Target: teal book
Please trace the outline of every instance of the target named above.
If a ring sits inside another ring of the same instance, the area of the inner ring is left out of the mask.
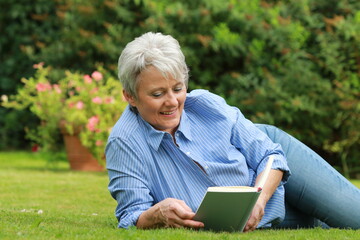
[[[249,218],[269,174],[273,160],[273,156],[271,155],[258,183],[254,187],[240,186],[209,187],[195,215],[194,220],[204,222],[204,230],[235,232],[242,232]]]

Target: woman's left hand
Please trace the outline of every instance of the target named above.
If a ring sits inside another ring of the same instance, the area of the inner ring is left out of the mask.
[[[264,211],[265,207],[266,204],[262,203],[261,202],[260,198],[255,205],[251,214],[248,220],[246,226],[245,224],[244,232],[250,232],[255,230],[264,215]]]
[[[250,216],[244,229],[244,232],[249,232],[255,230],[259,224],[265,213],[265,207],[268,201],[271,197],[275,191],[277,187],[278,187],[283,176],[283,172],[280,170],[271,169],[270,173],[259,197],[256,203]],[[257,183],[262,176],[262,172],[257,178]]]

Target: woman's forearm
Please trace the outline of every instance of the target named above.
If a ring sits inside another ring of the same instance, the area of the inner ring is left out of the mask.
[[[283,171],[279,170],[276,170],[272,169],[269,174],[258,200],[258,203],[262,205],[263,205],[264,208],[266,204],[269,200],[279,185],[282,179],[283,175]],[[263,173],[260,173],[256,180],[256,184],[258,182],[261,177]]]

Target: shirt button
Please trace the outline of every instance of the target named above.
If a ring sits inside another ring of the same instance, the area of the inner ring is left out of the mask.
[[[203,167],[207,170],[209,167],[207,166]]]
[[[186,152],[187,155],[190,155],[190,152]]]

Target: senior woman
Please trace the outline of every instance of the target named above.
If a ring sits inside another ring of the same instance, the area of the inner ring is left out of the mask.
[[[321,158],[303,144],[277,128],[266,125],[256,125],[245,118],[239,109],[228,105],[221,97],[204,90],[194,90],[187,94],[188,68],[178,42],[171,36],[149,32],[127,44],[119,59],[119,77],[124,89],[124,96],[129,104],[111,132],[106,149],[107,168],[109,175],[109,191],[117,201],[116,216],[119,221],[119,227],[126,228],[133,226],[140,228],[179,227],[200,228],[204,227],[204,223],[193,220],[194,215],[208,187],[219,186],[254,185],[261,174],[270,156],[274,156],[274,162],[267,182],[243,231],[250,231],[262,227],[304,227],[320,225],[318,219],[333,227],[360,228],[360,191],[334,170]],[[284,185],[289,177],[286,187],[286,205]]]

